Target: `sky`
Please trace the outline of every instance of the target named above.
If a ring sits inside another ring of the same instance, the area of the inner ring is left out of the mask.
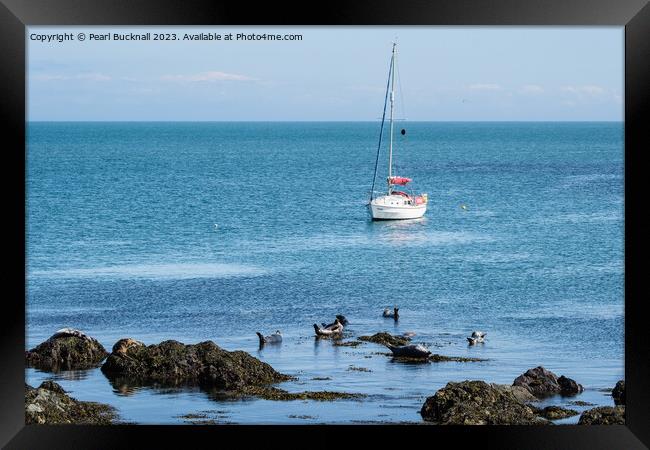
[[[416,121],[623,121],[624,78],[624,27],[249,27],[70,27],[29,27],[27,31],[27,119],[35,121],[373,121],[381,118],[392,43],[398,41],[396,100],[398,118]],[[140,41],[90,40],[90,34],[145,33],[176,33],[177,41]],[[266,33],[302,35],[302,40],[236,40],[237,33],[262,35]],[[209,41],[183,40],[184,34],[232,33],[233,40]],[[72,33],[74,41],[36,41],[38,35]],[[84,33],[86,40],[78,40],[79,33]]]

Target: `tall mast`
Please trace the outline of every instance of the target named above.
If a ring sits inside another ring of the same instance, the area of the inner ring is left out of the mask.
[[[392,175],[392,158],[393,136],[393,121],[394,99],[394,90],[395,68],[396,43],[393,43],[392,55],[391,62],[392,65],[391,70],[391,81],[390,104],[390,132],[389,151],[388,184],[388,193],[390,194],[392,190],[392,187],[390,183],[390,178]]]

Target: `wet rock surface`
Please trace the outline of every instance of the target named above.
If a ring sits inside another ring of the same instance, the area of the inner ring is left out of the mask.
[[[81,424],[104,425],[115,423],[117,416],[113,407],[99,403],[79,401],[67,395],[61,386],[51,381],[45,381],[37,389],[25,384],[25,424]]]
[[[360,399],[366,396],[362,394],[330,391],[315,391],[289,392],[285,390],[273,387],[263,386],[248,386],[236,391],[224,392],[216,391],[211,393],[218,399],[238,398],[247,396],[251,396],[269,400],[282,401],[305,400],[327,401]]]
[[[616,405],[625,405],[625,384],[624,380],[619,380],[612,391],[612,396]]]
[[[625,406],[614,406],[616,407],[607,406],[603,407],[597,407],[583,412],[579,419],[578,424],[581,425],[611,425],[618,424],[625,425]]]
[[[464,381],[462,382],[450,382],[431,397],[427,398],[420,412],[424,420],[445,425],[511,425],[546,424],[550,422],[536,416],[532,408],[520,401],[515,393],[506,386],[489,384],[483,381]]]
[[[579,414],[578,411],[573,410],[564,408],[557,406],[548,406],[544,408],[537,408],[531,405],[529,405],[535,412],[538,415],[547,419],[551,420],[555,420],[562,419],[574,416]]]
[[[410,338],[403,336],[392,335],[386,332],[381,332],[375,334],[371,336],[361,336],[357,338],[362,341],[371,342],[382,345],[389,346],[402,346],[406,345],[410,343]]]
[[[101,362],[108,354],[104,347],[95,339],[75,330],[69,329],[65,333],[59,332],[56,333],[46,341],[26,352],[25,356],[27,366],[36,368],[41,370],[57,372],[63,370],[79,370],[92,368],[98,366]]]
[[[523,403],[532,402],[537,400],[527,389],[520,386],[512,386],[497,384],[491,384],[492,387],[503,392],[513,396],[517,400]],[[531,406],[530,404],[526,406]]]
[[[100,369],[110,379],[128,379],[135,383],[158,383],[162,385],[173,386],[196,384],[207,387],[236,390],[249,386],[263,385],[290,380],[292,377],[277,372],[268,364],[263,362],[243,351],[226,351],[211,341],[188,345],[172,340],[168,340],[156,345],[133,345],[119,352],[112,352]]]
[[[555,394],[570,395],[575,395],[583,390],[582,386],[577,383],[572,379],[562,376],[558,378],[557,375],[541,366],[525,371],[525,373],[514,379],[513,386],[521,386],[527,389],[537,398],[544,398]]]

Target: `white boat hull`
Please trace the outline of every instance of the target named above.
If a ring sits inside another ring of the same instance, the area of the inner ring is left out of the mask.
[[[427,207],[426,203],[418,205],[408,204],[400,198],[394,198],[397,196],[384,196],[373,199],[369,205],[369,211],[373,220],[396,220],[415,219],[423,217],[426,211]]]

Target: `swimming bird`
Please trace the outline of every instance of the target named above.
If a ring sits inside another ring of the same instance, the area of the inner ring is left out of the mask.
[[[329,336],[341,334],[343,331],[343,326],[337,317],[334,323],[323,327],[320,327],[316,324],[313,325],[317,336]]]
[[[478,343],[483,343],[484,339],[487,334],[487,333],[479,331],[473,331],[472,336],[467,338],[469,345],[474,345]]]
[[[214,223],[214,230],[217,231],[218,229],[218,224],[216,223]]]
[[[401,346],[396,346],[388,345],[386,346],[390,349],[394,356],[400,357],[419,358],[426,358],[430,356],[431,352],[427,348],[420,344],[413,344],[409,345]]]
[[[260,332],[256,332],[257,336],[258,336],[259,340],[260,347],[265,345],[266,344],[270,344],[281,343],[282,341],[282,335],[280,331],[278,330],[277,329],[274,333],[268,336],[263,336]]]
[[[388,318],[393,318],[396,322],[398,319],[399,315],[398,310],[399,312],[399,308],[395,307],[394,308],[392,313],[389,308],[385,308],[383,312],[383,317]]]
[[[462,209],[466,211],[468,208],[465,204],[461,204],[460,207]]]

